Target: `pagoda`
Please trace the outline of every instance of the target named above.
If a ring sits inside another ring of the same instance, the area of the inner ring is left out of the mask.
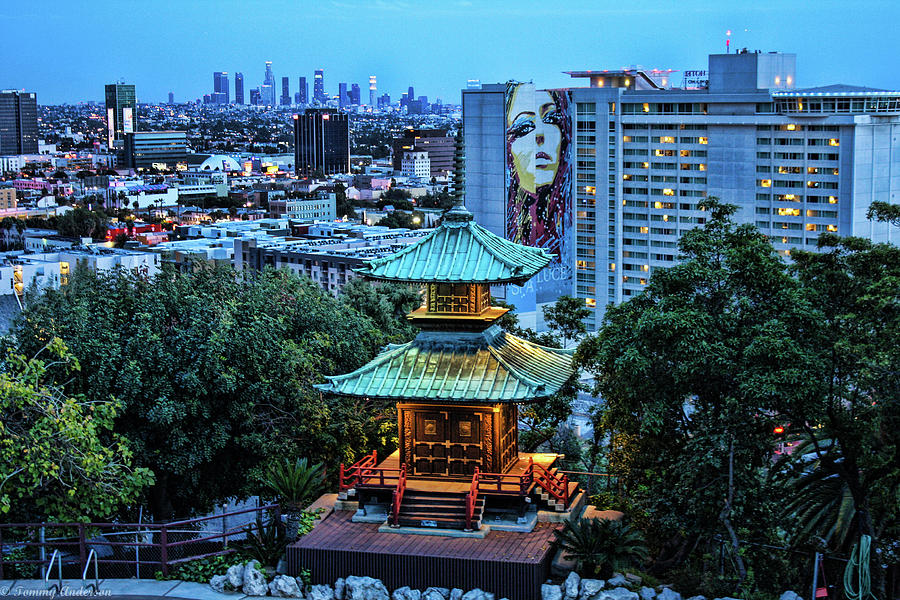
[[[545,347],[509,334],[496,324],[508,309],[491,305],[491,285],[524,284],[553,259],[544,249],[525,246],[504,239],[479,226],[464,205],[457,185],[457,201],[430,234],[396,254],[373,260],[356,270],[369,279],[413,284],[424,288],[424,303],[406,317],[421,330],[410,343],[389,345],[371,361],[351,373],[327,377],[328,382],[317,386],[324,393],[396,401],[399,431],[399,450],[380,463],[375,452],[349,467],[341,465],[339,498],[355,495],[364,511],[367,502],[389,506],[386,525],[478,530],[486,503],[517,507],[520,520],[529,504],[543,502],[547,510],[567,511],[577,486],[554,468],[557,455],[520,453],[518,449],[518,404],[538,402],[558,392],[573,377],[572,350]]]
[[[425,302],[407,316],[421,330],[410,343],[389,345],[369,363],[350,373],[327,377],[328,382],[317,386],[322,392],[364,398],[390,399],[397,403],[399,451],[380,464],[374,454],[341,471],[341,493],[356,493],[362,503],[375,502],[386,492],[391,494],[390,524],[472,529],[479,525],[485,502],[493,496],[520,500],[520,511],[536,496],[554,510],[566,510],[576,487],[552,467],[556,455],[521,455],[518,450],[518,405],[546,398],[558,392],[574,374],[571,350],[544,347],[507,333],[495,323],[508,309],[491,305],[490,285],[525,283],[553,258],[543,250],[510,242],[477,225],[468,209],[458,203],[446,213],[440,225],[431,234],[393,255],[368,262],[357,271],[370,279],[423,285]],[[418,503],[426,508],[444,505],[451,495],[459,497],[457,518],[443,518],[448,511],[413,510]]]

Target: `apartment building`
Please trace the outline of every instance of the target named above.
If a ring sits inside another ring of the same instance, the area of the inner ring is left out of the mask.
[[[591,331],[599,327],[606,304],[622,302],[641,292],[655,269],[671,266],[678,260],[677,242],[683,232],[704,224],[708,215],[697,205],[711,195],[738,206],[737,221],[757,225],[785,258],[794,248],[814,249],[821,232],[867,237],[875,241],[900,241],[898,228],[865,219],[872,201],[900,202],[900,92],[838,84],[815,88],[797,88],[795,54],[745,52],[709,56],[708,68],[685,72],[636,70],[577,71],[568,73],[580,87],[543,91],[530,84],[496,84],[462,92],[467,160],[467,204],[482,225],[511,239],[545,247],[559,256],[549,271],[550,278],[529,289],[507,288],[507,298],[525,311],[525,322],[542,328],[540,307],[564,293],[583,298],[593,314],[586,320]]]

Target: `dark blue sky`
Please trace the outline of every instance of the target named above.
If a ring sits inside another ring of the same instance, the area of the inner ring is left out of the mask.
[[[541,87],[567,86],[564,70],[616,68],[633,65],[683,70],[705,68],[707,54],[724,51],[725,31],[732,30],[732,47],[796,52],[799,87],[845,82],[900,90],[896,28],[900,15],[900,1],[762,0],[747,2],[679,0],[632,1],[420,0],[214,0],[85,0],[0,2],[0,88],[21,88],[37,92],[40,104],[102,99],[103,85],[121,78],[135,84],[140,101],[164,101],[171,90],[178,100],[195,99],[212,90],[212,71],[219,70],[244,73],[246,90],[261,83],[265,60],[272,60],[275,77],[290,76],[292,94],[301,74],[311,82],[314,68],[325,68],[326,91],[336,94],[338,81],[359,82],[366,100],[369,74],[378,76],[379,93],[389,92],[394,100],[412,83],[418,94],[456,103],[468,77],[487,82],[532,80]]]

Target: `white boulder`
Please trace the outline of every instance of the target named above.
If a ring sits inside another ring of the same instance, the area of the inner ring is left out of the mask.
[[[605,581],[597,579],[585,579],[587,578],[581,580],[579,600],[598,600],[600,593],[605,586]]]
[[[547,584],[546,583],[541,585],[541,600],[563,600],[563,593],[561,588],[559,585]]]
[[[380,580],[369,577],[348,576],[345,581],[344,600],[389,600],[390,596],[385,586]]]
[[[395,589],[391,596],[392,600],[420,600],[421,594],[421,590],[412,589],[407,586]]]
[[[302,596],[301,590],[298,584],[294,578],[287,575],[277,575],[268,586],[270,595],[274,597],[291,598],[298,598]]]
[[[227,581],[227,577],[224,575],[216,575],[211,578],[209,584],[212,589],[217,592],[222,593],[226,593],[225,585]]]
[[[331,586],[319,584],[320,585],[312,585],[306,595],[306,600],[335,600],[335,593]]]

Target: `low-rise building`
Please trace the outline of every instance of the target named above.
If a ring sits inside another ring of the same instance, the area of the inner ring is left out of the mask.
[[[336,195],[332,193],[320,193],[312,198],[280,198],[269,201],[269,215],[273,218],[286,218],[294,220],[305,220],[309,221],[320,220],[334,220],[336,216]]]
[[[401,175],[406,178],[425,179],[429,179],[431,170],[429,156],[427,152],[421,151],[408,151],[403,154],[401,166]]]

